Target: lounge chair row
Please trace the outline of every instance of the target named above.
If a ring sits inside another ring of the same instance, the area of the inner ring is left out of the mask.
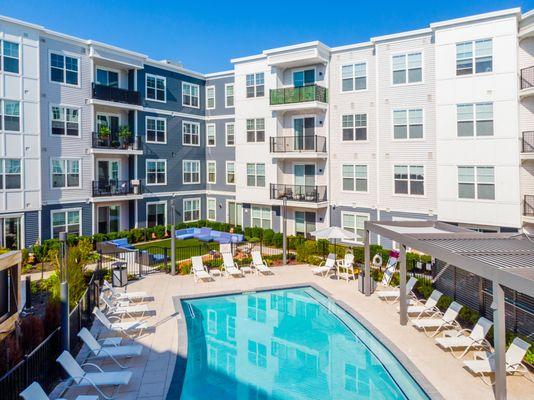
[[[228,277],[243,277],[247,273],[251,273],[255,272],[258,274],[274,274],[272,270],[262,258],[260,251],[252,251],[252,261],[250,266],[244,266],[240,267],[235,263],[231,253],[229,252],[222,252],[223,263],[222,266],[222,270],[216,270],[210,271],[205,265],[201,256],[196,256],[192,257],[192,263],[191,272],[194,276],[195,282],[203,280],[213,280],[216,275],[213,271],[217,271],[217,275],[222,274],[226,275]]]

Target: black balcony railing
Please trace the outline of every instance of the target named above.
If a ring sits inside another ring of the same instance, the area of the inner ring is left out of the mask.
[[[534,195],[524,195],[523,208],[523,215],[525,216],[534,217]]]
[[[131,104],[134,105],[141,105],[140,93],[136,91],[124,89],[93,83],[92,86],[92,98],[101,100],[108,101]]]
[[[133,194],[141,194],[141,185],[134,185],[128,180],[101,180],[97,181],[92,181],[92,189],[93,197],[110,196],[119,196]]]
[[[314,135],[306,135],[302,136],[274,137],[270,137],[270,152],[273,153],[306,152],[319,152],[326,153],[326,137]]]
[[[140,136],[131,136],[127,138],[120,138],[118,133],[112,133],[107,136],[103,136],[96,132],[92,132],[92,148],[114,149],[133,150],[141,150],[141,140]]]
[[[534,87],[534,66],[526,68],[525,68],[521,70],[520,75],[520,79],[521,89],[528,89]]]
[[[278,184],[270,184],[270,199],[282,200],[284,197],[289,201],[316,202],[323,202],[327,200],[327,187],[325,186],[290,185]]]
[[[314,84],[306,86],[274,89],[270,90],[270,105],[276,105],[296,103],[315,101],[326,103],[327,101],[327,89],[323,87]]]
[[[522,152],[525,153],[533,153],[534,151],[534,131],[524,131],[526,132],[522,132]]]

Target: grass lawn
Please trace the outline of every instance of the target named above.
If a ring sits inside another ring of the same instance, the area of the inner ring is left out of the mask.
[[[187,258],[196,255],[206,254],[211,250],[219,250],[219,244],[215,242],[203,242],[194,238],[190,239],[180,240],[175,240],[175,246],[177,258]],[[136,248],[141,249],[146,249],[152,253],[159,253],[158,249],[154,248],[165,248],[170,249],[168,253],[170,256],[171,239],[166,239],[164,240],[156,241],[135,245]]]

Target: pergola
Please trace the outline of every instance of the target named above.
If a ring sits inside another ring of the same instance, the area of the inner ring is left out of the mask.
[[[495,398],[499,400],[506,399],[505,326],[505,304],[504,287],[523,293],[534,298],[534,244],[524,236],[513,233],[482,233],[435,221],[366,221],[364,241],[365,247],[365,272],[364,289],[367,296],[371,295],[370,264],[370,231],[399,243],[400,249],[400,325],[406,325],[408,320],[407,310],[406,281],[407,270],[406,261],[406,248],[410,247],[442,261],[448,266],[453,266],[484,278],[492,282],[493,300],[492,304],[494,329],[495,367]]]

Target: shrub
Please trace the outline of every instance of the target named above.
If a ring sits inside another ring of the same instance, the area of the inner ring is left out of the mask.
[[[271,246],[273,244],[273,240],[275,232],[271,229],[266,229],[263,234],[263,244],[267,246]]]
[[[417,284],[415,288],[418,293],[425,299],[429,298],[433,290],[432,284],[429,280],[425,279],[418,279],[418,280]]]
[[[283,234],[278,232],[273,235],[273,246],[277,248],[282,248],[283,246]]]
[[[145,237],[145,230],[143,229],[135,228],[131,230],[130,229],[128,236],[128,242],[131,243],[137,243],[142,241]]]

